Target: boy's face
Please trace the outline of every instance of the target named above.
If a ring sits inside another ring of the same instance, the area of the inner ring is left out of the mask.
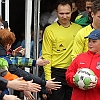
[[[100,53],[100,39],[95,40],[91,39],[88,39],[88,49],[92,52],[97,53],[95,54]]]
[[[7,52],[11,47],[11,45],[9,44],[7,44],[6,49]]]

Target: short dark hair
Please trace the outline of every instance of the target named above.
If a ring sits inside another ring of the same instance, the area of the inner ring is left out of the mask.
[[[85,0],[86,3],[87,1],[90,2],[94,2],[96,0]]]
[[[56,11],[57,9],[60,4],[63,5],[69,4],[72,10],[72,3],[68,0],[58,0],[56,6]]]
[[[75,4],[81,1],[85,1],[83,0],[75,0]]]
[[[92,11],[95,15],[97,12],[98,11],[100,11],[100,0],[95,0],[93,3],[92,7]]]

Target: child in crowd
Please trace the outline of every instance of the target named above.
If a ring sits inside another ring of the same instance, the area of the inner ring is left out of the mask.
[[[14,42],[16,38],[15,37],[14,33],[11,32],[6,29],[2,29],[1,31],[0,29],[0,56],[2,59],[7,61],[8,63],[5,65],[8,66],[9,73],[10,71],[11,73],[16,75],[20,77],[22,77],[27,81],[29,81],[33,79],[33,82],[40,84],[42,86],[46,86],[46,88],[50,89],[54,89],[54,90],[61,87],[62,86],[58,84],[61,82],[53,82],[54,79],[52,79],[48,81],[43,80],[37,76],[34,75],[25,71],[18,67],[18,65],[22,64],[22,66],[25,62],[25,65],[32,66],[34,65],[35,67],[35,63],[36,64],[40,65],[39,64],[42,66],[49,63],[47,60],[44,60],[40,58],[36,61],[35,60],[23,57],[17,57],[19,56],[14,57],[10,57],[7,55],[7,51],[11,48],[11,46]]]

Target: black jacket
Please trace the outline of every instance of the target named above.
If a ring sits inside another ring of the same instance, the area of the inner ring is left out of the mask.
[[[5,90],[7,85],[8,81],[0,76],[0,90],[3,91]],[[5,93],[1,92],[0,95],[0,100],[2,100],[3,96],[4,98]]]
[[[1,91],[5,90],[7,85],[8,81],[0,76],[0,89]]]
[[[23,80],[29,81],[33,79],[33,82],[36,83],[41,84],[39,85],[45,86],[46,85],[46,81],[41,79],[41,78],[37,76],[27,72],[18,67],[19,66],[13,65],[9,65],[9,69],[8,69],[10,73],[17,75],[18,77],[22,77],[25,79]],[[0,56],[5,56],[6,58],[7,54],[5,48],[0,44]]]

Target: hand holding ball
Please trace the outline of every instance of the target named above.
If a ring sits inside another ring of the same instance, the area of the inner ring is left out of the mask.
[[[78,70],[74,76],[73,80],[76,86],[83,90],[91,89],[95,87],[97,83],[97,79],[96,76],[92,70],[87,68],[82,68]]]

